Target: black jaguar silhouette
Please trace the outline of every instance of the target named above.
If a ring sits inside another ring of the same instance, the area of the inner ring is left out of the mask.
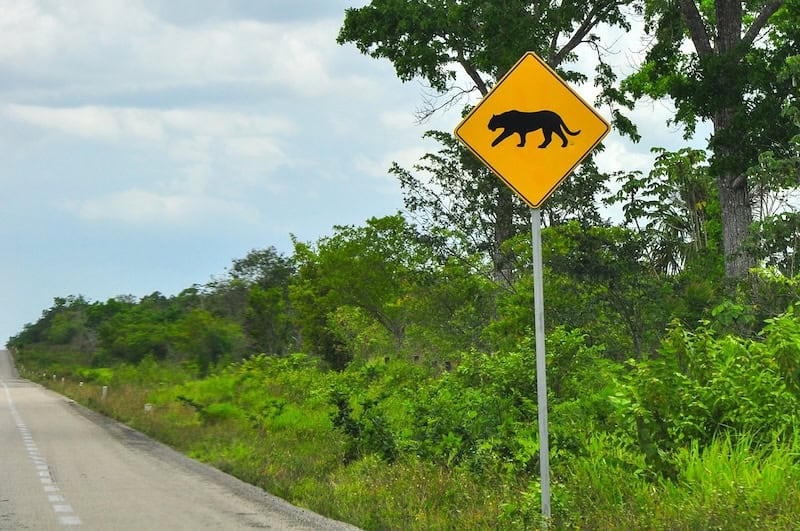
[[[524,147],[526,143],[526,134],[541,129],[544,136],[544,142],[537,147],[546,148],[551,142],[554,133],[562,139],[562,147],[566,147],[568,143],[564,132],[572,136],[580,135],[580,130],[574,132],[568,129],[563,120],[557,113],[547,110],[532,112],[526,112],[515,110],[511,110],[500,114],[493,115],[487,127],[493,132],[502,127],[503,131],[493,142],[492,147],[496,146],[505,139],[516,133],[521,137],[518,147]]]

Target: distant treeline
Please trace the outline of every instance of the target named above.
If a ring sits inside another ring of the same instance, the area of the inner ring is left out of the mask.
[[[244,359],[257,353],[280,356],[301,351],[340,371],[349,364],[377,358],[406,359],[434,368],[458,363],[465,352],[511,349],[532,335],[532,283],[530,271],[530,243],[526,234],[505,242],[506,261],[500,278],[487,253],[453,253],[455,235],[431,237],[399,215],[369,219],[363,226],[340,226],[314,244],[294,241],[294,255],[284,256],[271,246],[235,260],[223,276],[168,297],[156,292],[143,297],[121,296],[97,303],[78,296],[59,297],[40,319],[9,340],[9,346],[18,349],[39,345],[82,353],[87,365],[100,367],[121,363],[137,363],[146,357],[192,364],[203,375],[214,365]],[[590,344],[602,348],[602,357],[617,361],[646,359],[657,351],[670,322],[692,326],[713,316],[726,331],[750,338],[767,320],[781,313],[799,297],[796,282],[776,269],[765,270],[741,282],[741,289],[723,280],[720,256],[710,245],[692,255],[678,271],[667,266],[643,232],[612,225],[587,226],[570,221],[544,229],[545,293],[545,322],[548,327],[582,331]]]

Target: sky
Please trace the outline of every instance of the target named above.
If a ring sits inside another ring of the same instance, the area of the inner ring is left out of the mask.
[[[421,137],[427,129],[452,130],[460,121],[460,108],[439,113],[422,125],[414,117],[430,90],[422,82],[399,82],[390,63],[363,55],[353,46],[335,43],[345,10],[367,2],[332,0],[0,0],[0,238],[4,251],[0,266],[0,343],[40,317],[57,296],[80,295],[97,302],[121,295],[143,296],[158,291],[168,296],[223,275],[233,260],[269,245],[290,256],[292,235],[310,243],[330,233],[335,225],[362,224],[369,217],[393,214],[404,208],[399,183],[387,171],[393,161],[408,169],[437,145]],[[665,126],[669,106],[653,102],[640,104],[632,115],[644,134],[638,145],[611,133],[598,160],[604,170],[648,169],[653,145],[676,149],[684,144],[680,130]],[[637,32],[606,31],[603,37],[620,69],[630,68],[643,46]],[[593,86],[575,87],[585,100],[594,101]]]

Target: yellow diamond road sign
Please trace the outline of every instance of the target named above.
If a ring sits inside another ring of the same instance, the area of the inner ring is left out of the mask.
[[[528,51],[461,122],[455,130],[456,136],[531,207],[538,208],[583,159],[595,148],[610,129],[609,124],[534,53]]]

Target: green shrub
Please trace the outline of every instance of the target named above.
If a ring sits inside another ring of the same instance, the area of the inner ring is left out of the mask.
[[[744,339],[732,335],[718,336],[709,322],[704,322],[692,332],[675,322],[655,359],[629,363],[633,370],[616,396],[616,402],[621,408],[619,417],[646,456],[653,471],[674,477],[678,469],[670,462],[676,451],[690,444],[708,445],[719,436],[750,434],[754,445],[762,444],[794,430],[800,397],[795,388],[795,369],[800,359],[797,341],[798,319],[790,312],[771,320],[761,333],[762,340]]]

